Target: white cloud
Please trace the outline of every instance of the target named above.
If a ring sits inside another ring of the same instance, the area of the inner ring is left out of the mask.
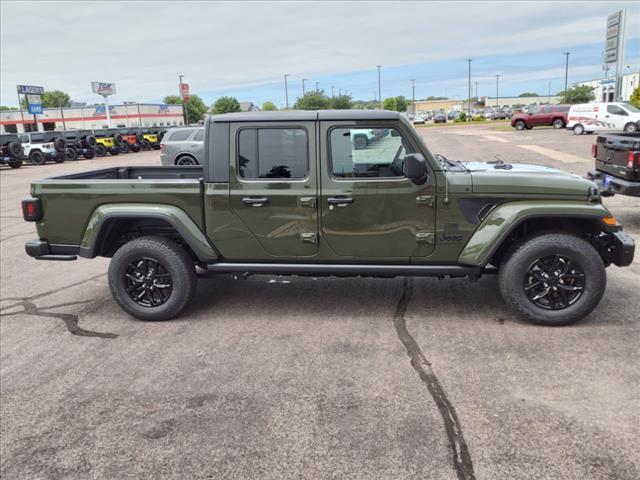
[[[281,80],[284,72],[300,77],[372,69],[379,63],[386,67],[423,63],[444,59],[523,53],[603,42],[606,15],[621,7],[627,7],[630,37],[640,36],[640,6],[636,3],[606,2],[481,2],[438,3],[416,2],[245,2],[223,3],[191,2],[162,3],[140,2],[3,2],[1,6],[1,104],[15,104],[15,85],[19,83],[34,84],[69,92],[75,100],[98,101],[88,87],[92,80],[117,82],[119,94],[116,100],[148,100],[177,92],[177,75],[184,74],[195,92],[261,84]]]

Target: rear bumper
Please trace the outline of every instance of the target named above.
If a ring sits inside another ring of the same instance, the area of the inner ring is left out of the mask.
[[[587,173],[587,178],[593,181],[597,184],[600,191],[604,196],[610,196],[616,194],[638,197],[640,197],[640,182],[636,182],[622,179],[616,177],[610,176],[607,184],[605,187],[605,174],[598,170],[592,170]]]
[[[79,246],[73,245],[49,244],[48,240],[36,239],[30,241],[25,244],[25,250],[28,255],[39,260],[54,260],[65,261],[76,260],[79,249]]]

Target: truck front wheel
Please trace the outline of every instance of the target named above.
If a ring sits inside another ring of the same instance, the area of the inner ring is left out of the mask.
[[[151,321],[168,320],[178,315],[195,294],[197,280],[194,262],[184,249],[171,240],[160,236],[146,236],[131,240],[120,248],[114,255],[109,266],[108,281],[113,297],[123,310],[135,318]]]
[[[599,254],[591,244],[577,237],[567,234],[545,234],[530,239],[519,246],[502,264],[499,274],[499,282],[501,293],[505,301],[530,322],[541,325],[558,326],[571,324],[585,317],[598,305],[606,286],[606,276],[604,264]]]

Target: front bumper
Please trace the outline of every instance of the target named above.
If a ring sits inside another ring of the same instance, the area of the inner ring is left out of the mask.
[[[79,247],[76,245],[49,244],[48,240],[36,239],[25,243],[25,250],[28,255],[38,260],[50,260],[67,261],[76,260]]]
[[[635,243],[632,237],[622,231],[606,233],[605,248],[600,250],[604,259],[620,267],[624,267],[630,265],[633,261],[635,249]]]
[[[610,175],[608,183],[605,187],[605,176],[606,174],[598,170],[592,170],[587,173],[587,178],[595,182],[603,196],[611,196],[615,194],[627,195],[628,196],[640,197],[640,182],[637,182],[621,179]]]

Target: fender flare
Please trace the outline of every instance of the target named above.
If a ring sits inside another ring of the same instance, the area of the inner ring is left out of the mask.
[[[610,212],[600,203],[591,203],[587,201],[537,200],[535,201],[517,201],[505,203],[493,209],[482,222],[466,244],[458,258],[459,263],[464,264],[484,267],[509,234],[523,222],[535,218],[590,219],[600,222],[603,217],[611,216]]]
[[[104,227],[110,221],[116,219],[159,219],[165,221],[175,229],[195,254],[198,259],[203,262],[213,262],[219,259],[220,255],[206,236],[184,210],[171,205],[155,204],[134,204],[121,203],[117,204],[105,204],[98,207],[93,211],[85,229],[78,255],[84,258],[93,258],[97,256],[96,252],[101,236],[106,231]]]

